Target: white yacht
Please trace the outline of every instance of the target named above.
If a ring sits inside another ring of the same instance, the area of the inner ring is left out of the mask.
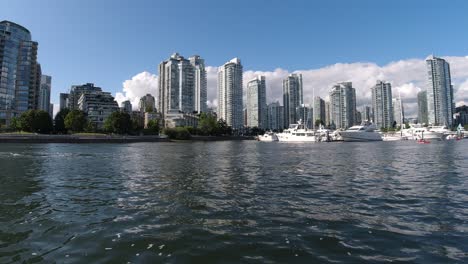
[[[278,138],[275,133],[271,132],[272,131],[267,131],[264,135],[260,135],[258,136],[258,140],[264,142],[271,142],[278,141]]]
[[[388,133],[384,133],[382,139],[384,141],[397,141],[408,140],[408,137],[401,134],[395,134],[397,133],[392,134]]]
[[[443,139],[451,139],[456,138],[458,132],[449,130],[446,126],[430,126],[429,125],[428,130],[433,132],[440,133],[443,135]]]
[[[359,142],[368,141],[382,141],[382,137],[379,133],[375,132],[375,125],[371,124],[372,125],[363,125],[353,126],[344,131],[339,132],[344,142],[345,141],[355,141]]]
[[[276,134],[277,138],[278,136],[278,141],[283,142],[315,142],[316,140],[315,135],[313,130],[307,128],[302,122],[303,121],[299,119],[298,124],[291,124],[289,128],[284,130],[280,133]]]
[[[333,131],[330,130],[323,127],[325,126],[321,125],[320,124],[319,129],[316,130],[315,136],[317,141],[324,142],[329,142],[333,140]]]
[[[429,130],[427,127],[412,127],[406,132],[410,134],[410,138],[414,139],[415,140],[422,140],[420,139],[429,140],[442,140],[444,136],[443,132],[438,132]]]

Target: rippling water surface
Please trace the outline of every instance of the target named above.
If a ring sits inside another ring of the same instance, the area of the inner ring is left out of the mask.
[[[97,144],[82,145],[64,144],[0,144],[0,263],[129,263],[239,263],[353,263],[372,262],[459,263],[468,261],[468,140],[420,145],[410,142],[292,144],[252,142]]]

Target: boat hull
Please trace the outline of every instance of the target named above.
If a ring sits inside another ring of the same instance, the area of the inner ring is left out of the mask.
[[[342,138],[343,141],[348,142],[361,142],[378,141],[382,141],[382,137],[378,133],[372,132],[353,132],[341,131],[340,134]]]
[[[290,136],[292,135],[282,136],[278,135],[278,141],[281,142],[316,142],[315,136],[310,137],[300,136]]]

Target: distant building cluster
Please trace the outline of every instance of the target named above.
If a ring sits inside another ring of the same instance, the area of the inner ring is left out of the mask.
[[[145,126],[151,121],[158,120],[164,127],[187,126],[197,126],[200,113],[208,113],[216,116],[218,120],[222,120],[235,131],[241,131],[246,127],[273,130],[281,130],[301,121],[310,128],[320,125],[336,129],[345,129],[362,122],[371,122],[381,129],[390,129],[405,124],[404,106],[400,96],[393,93],[391,83],[379,80],[371,89],[372,96],[371,103],[358,111],[356,107],[356,90],[351,82],[339,82],[330,87],[327,101],[315,95],[310,105],[304,103],[303,84],[302,73],[292,73],[282,80],[283,102],[275,102],[267,103],[267,81],[265,76],[259,76],[247,82],[244,96],[243,67],[239,58],[234,58],[218,68],[217,84],[218,102],[217,110],[207,107],[207,75],[204,59],[197,55],[186,58],[175,52],[168,59],[161,62],[158,68],[158,77],[157,101],[150,93],[140,98],[136,112],[128,99],[119,106],[112,95],[91,83],[71,86],[69,93],[60,93],[60,108],[79,109],[86,113],[90,121],[97,129],[101,129],[106,118],[114,111],[121,111],[130,114],[141,126]],[[50,103],[52,76],[42,75],[40,64],[37,61],[38,43],[31,40],[31,33],[25,28],[10,21],[1,21],[0,26],[0,113],[0,125],[8,125],[13,118],[30,109],[38,109],[46,111],[52,116],[54,106]],[[467,107],[455,108],[449,64],[443,59],[431,56],[426,59],[427,79],[426,89],[417,94],[418,110],[418,122],[423,124],[442,125],[449,127],[460,124],[467,124]]]

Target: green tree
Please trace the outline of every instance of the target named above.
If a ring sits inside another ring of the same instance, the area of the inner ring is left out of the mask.
[[[201,113],[200,116],[198,124],[198,128],[199,132],[203,135],[213,135],[217,134],[219,130],[219,126],[218,123],[213,115],[204,113]]]
[[[185,127],[178,127],[174,128],[165,128],[164,130],[164,134],[168,136],[171,139],[184,140],[186,140],[190,139],[191,136],[187,128]]]
[[[147,127],[144,131],[145,134],[150,135],[158,135],[160,131],[159,121],[157,120],[152,120],[148,121]]]
[[[226,122],[222,119],[220,119],[219,121],[218,119],[217,126],[218,130],[216,134],[219,135],[232,135],[232,127],[228,126]]]
[[[86,126],[87,124],[87,120],[84,112],[80,110],[71,110],[66,116],[64,122],[65,128],[73,132],[82,132]]]
[[[132,127],[132,121],[130,116],[128,113],[117,111],[118,112],[114,112],[109,116],[107,117],[104,123],[104,130],[108,132],[119,134],[127,134],[131,131]]]
[[[154,110],[152,106],[149,105],[145,107],[145,112],[151,113],[152,111],[153,113],[153,109]]]
[[[67,133],[67,129],[65,127],[65,119],[67,115],[70,111],[68,108],[63,108],[65,109],[61,109],[56,115],[54,119],[54,129],[56,133]]]
[[[10,120],[10,123],[9,128],[14,131],[16,131],[20,129],[20,126],[18,118],[14,117]]]
[[[316,119],[315,122],[315,126],[318,127],[322,124],[324,123],[319,119]]]
[[[468,124],[465,124],[464,126],[464,130],[467,131],[468,131]]]
[[[52,120],[50,116],[47,112],[40,110],[29,110],[23,113],[22,113],[15,125],[18,128],[24,131],[30,132],[41,133],[46,134],[51,132],[53,128]]]

